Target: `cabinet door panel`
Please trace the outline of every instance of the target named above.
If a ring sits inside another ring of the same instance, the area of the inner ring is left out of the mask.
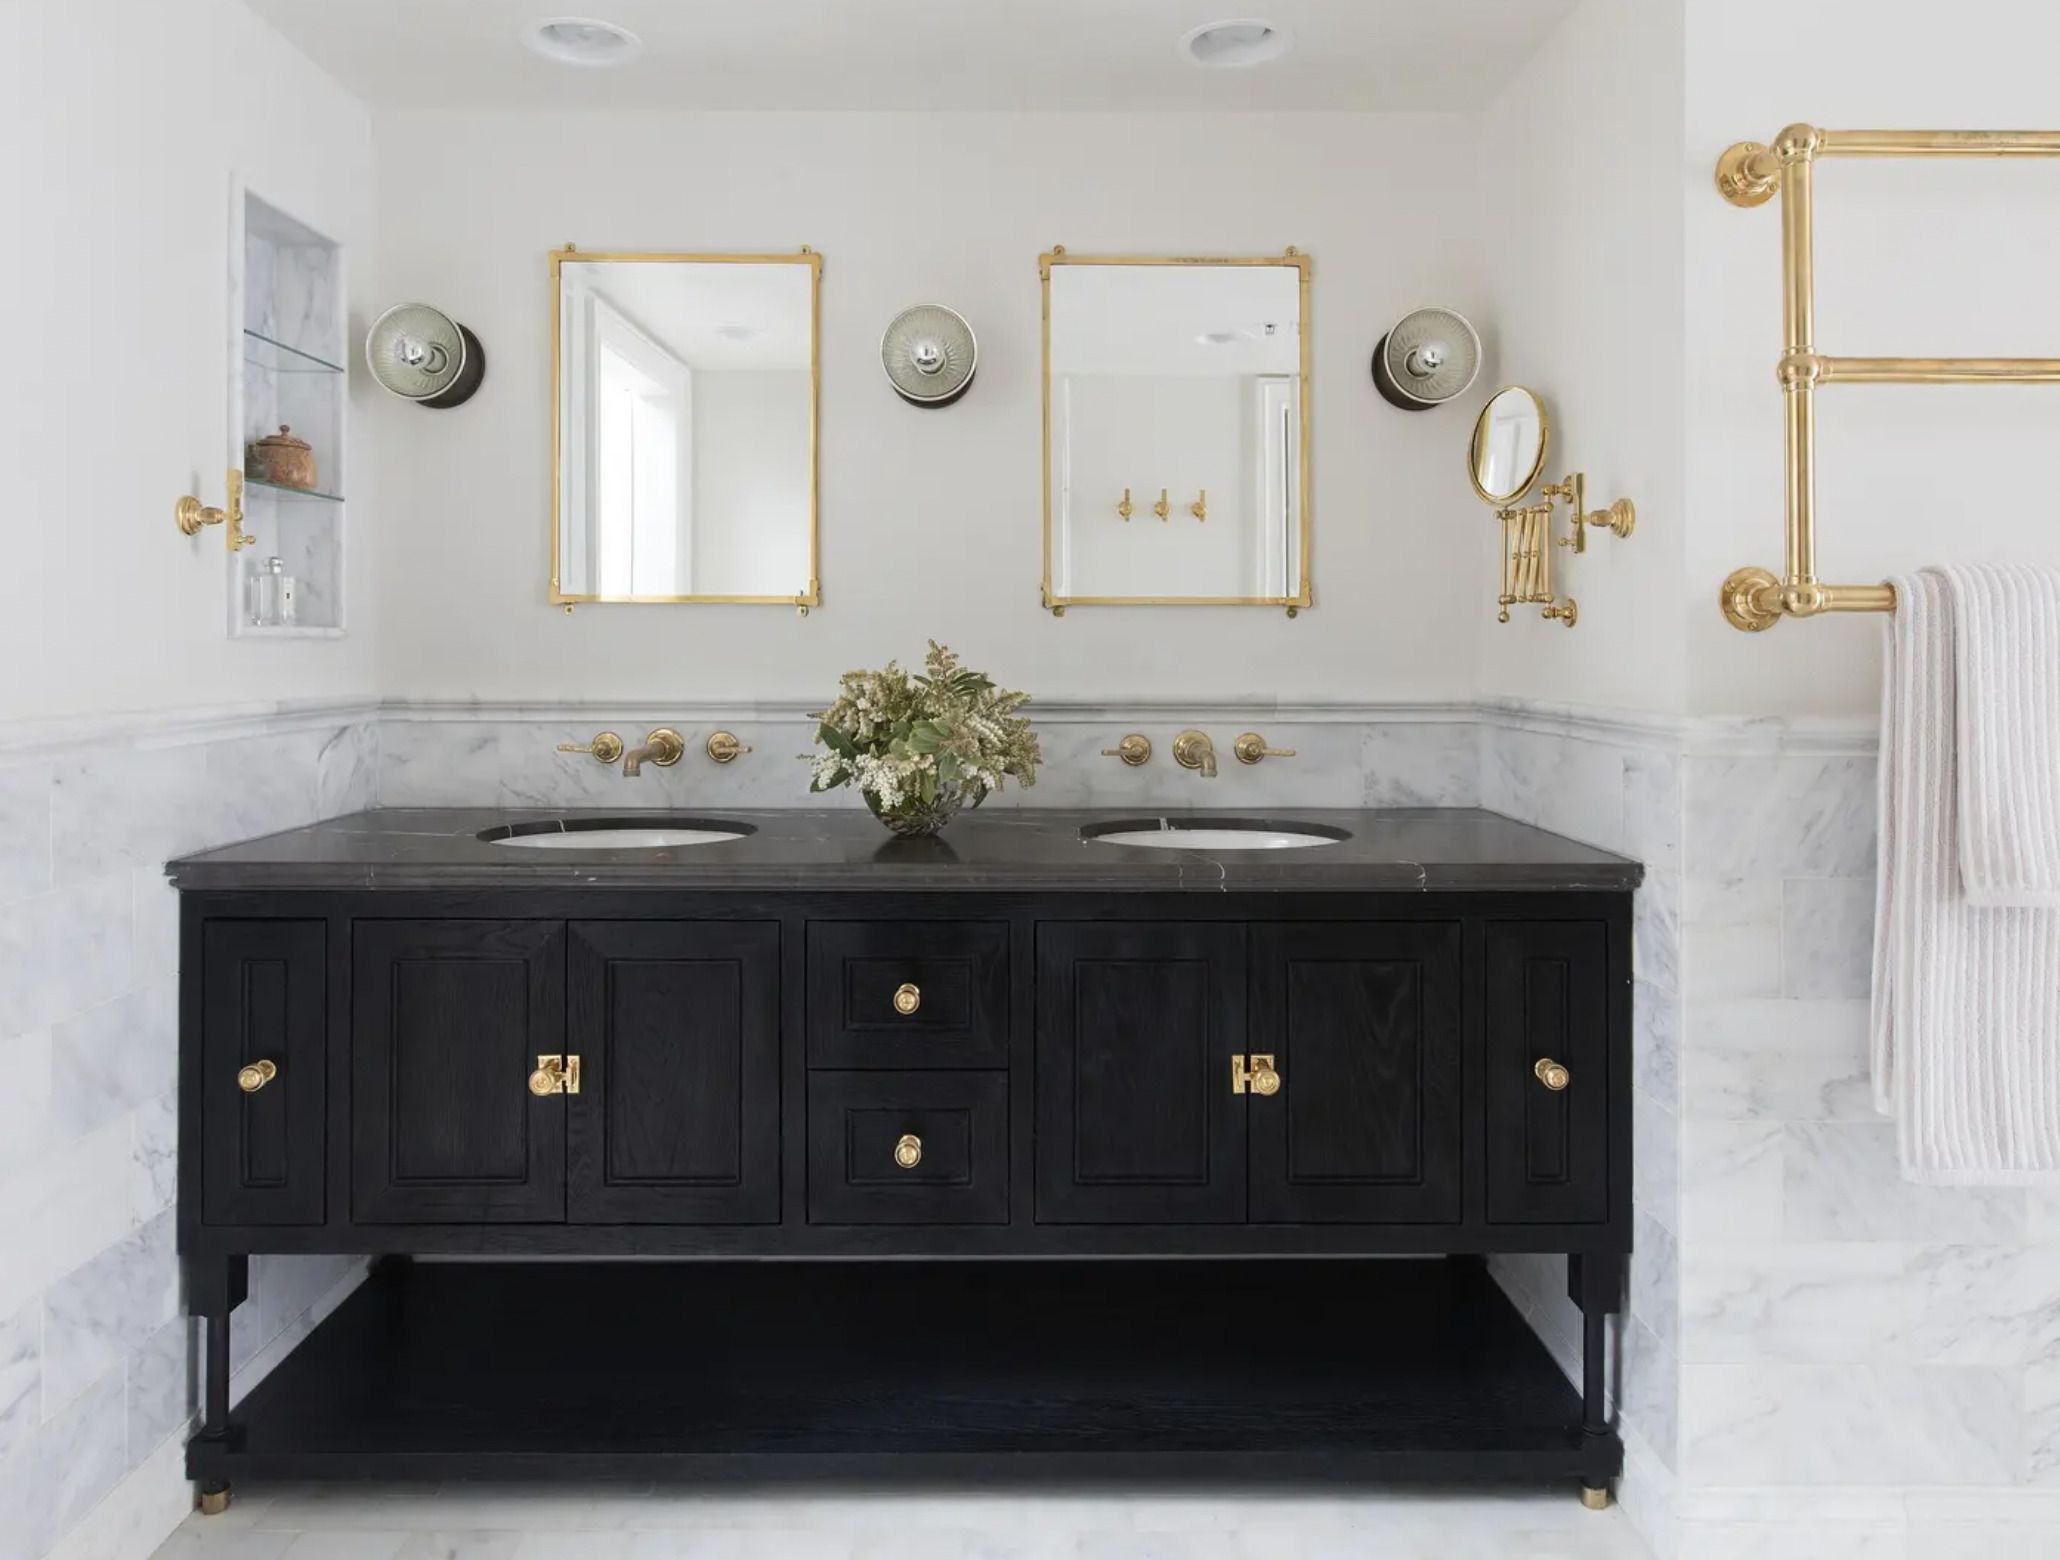
[[[202,1171],[204,1220],[213,1224],[274,1225],[321,1224],[324,1218],[327,986],[326,927],[322,921],[210,921],[202,933]],[[241,1088],[238,1075],[245,1067],[267,1063],[274,1072],[253,1092]]]
[[[576,1223],[772,1223],[780,1214],[779,924],[770,922],[578,922],[570,928],[568,1049],[582,1056],[582,1092],[568,1099],[569,1217]]]
[[[1204,923],[1044,923],[1037,932],[1036,1107],[1037,1214],[1041,1222],[1236,1223],[1245,1217],[1245,1101],[1231,1092],[1232,1056],[1242,1048],[1245,1018],[1244,930],[1241,926]]]
[[[1249,1099],[1252,1219],[1270,1222],[1445,1222],[1461,1215],[1461,938],[1457,924],[1370,923],[1258,926],[1254,931],[1250,1051],[1273,1055],[1283,1082],[1279,1095]]]
[[[353,1216],[364,1222],[557,1222],[564,1216],[565,1096],[534,1096],[527,1083],[540,1055],[564,1053],[564,938],[562,922],[452,921],[360,921],[353,927]]]
[[[1490,923],[1486,933],[1486,1095],[1489,1219],[1493,1222],[1599,1222],[1606,1218],[1608,1189],[1607,963],[1606,928],[1595,922]],[[1571,1073],[1567,1088],[1552,1091],[1536,1076],[1536,1063],[1549,1057]]]

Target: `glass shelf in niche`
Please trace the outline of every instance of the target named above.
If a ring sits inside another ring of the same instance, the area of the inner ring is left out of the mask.
[[[252,477],[245,476],[246,488],[277,495],[285,499],[339,504],[345,501],[342,495],[319,490],[292,487]]]
[[[247,328],[243,333],[245,345],[245,360],[251,365],[285,373],[310,373],[343,374],[347,371],[342,365]]]

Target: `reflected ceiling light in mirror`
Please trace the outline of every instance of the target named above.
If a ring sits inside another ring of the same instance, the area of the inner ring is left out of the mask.
[[[717,328],[716,333],[722,339],[732,342],[745,342],[755,339],[760,333],[756,327],[744,324],[725,324]]]
[[[1241,18],[1208,23],[1193,29],[1181,37],[1177,51],[1183,59],[1209,68],[1244,68],[1268,62],[1285,55],[1293,47],[1293,37],[1287,30],[1261,19]]]
[[[642,39],[624,27],[603,20],[573,17],[539,19],[526,25],[521,34],[524,43],[534,52],[557,63],[585,67],[608,67],[623,64],[643,53]]]

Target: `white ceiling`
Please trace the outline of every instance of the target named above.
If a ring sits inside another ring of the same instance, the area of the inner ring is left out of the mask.
[[[245,0],[348,88],[377,103],[418,107],[919,110],[1471,110],[1485,105],[1578,0]],[[599,17],[633,29],[647,45],[642,58],[617,68],[581,70],[531,55],[517,37],[525,22],[560,14]],[[1176,56],[1181,35],[1205,22],[1255,16],[1291,30],[1297,45],[1285,58],[1249,69],[1203,69]]]

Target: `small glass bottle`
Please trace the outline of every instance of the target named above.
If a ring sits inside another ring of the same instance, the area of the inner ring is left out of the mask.
[[[284,572],[283,560],[275,556],[265,560],[261,569],[252,575],[249,584],[249,615],[252,625],[260,627],[284,627],[294,625],[297,618],[296,579]]]

